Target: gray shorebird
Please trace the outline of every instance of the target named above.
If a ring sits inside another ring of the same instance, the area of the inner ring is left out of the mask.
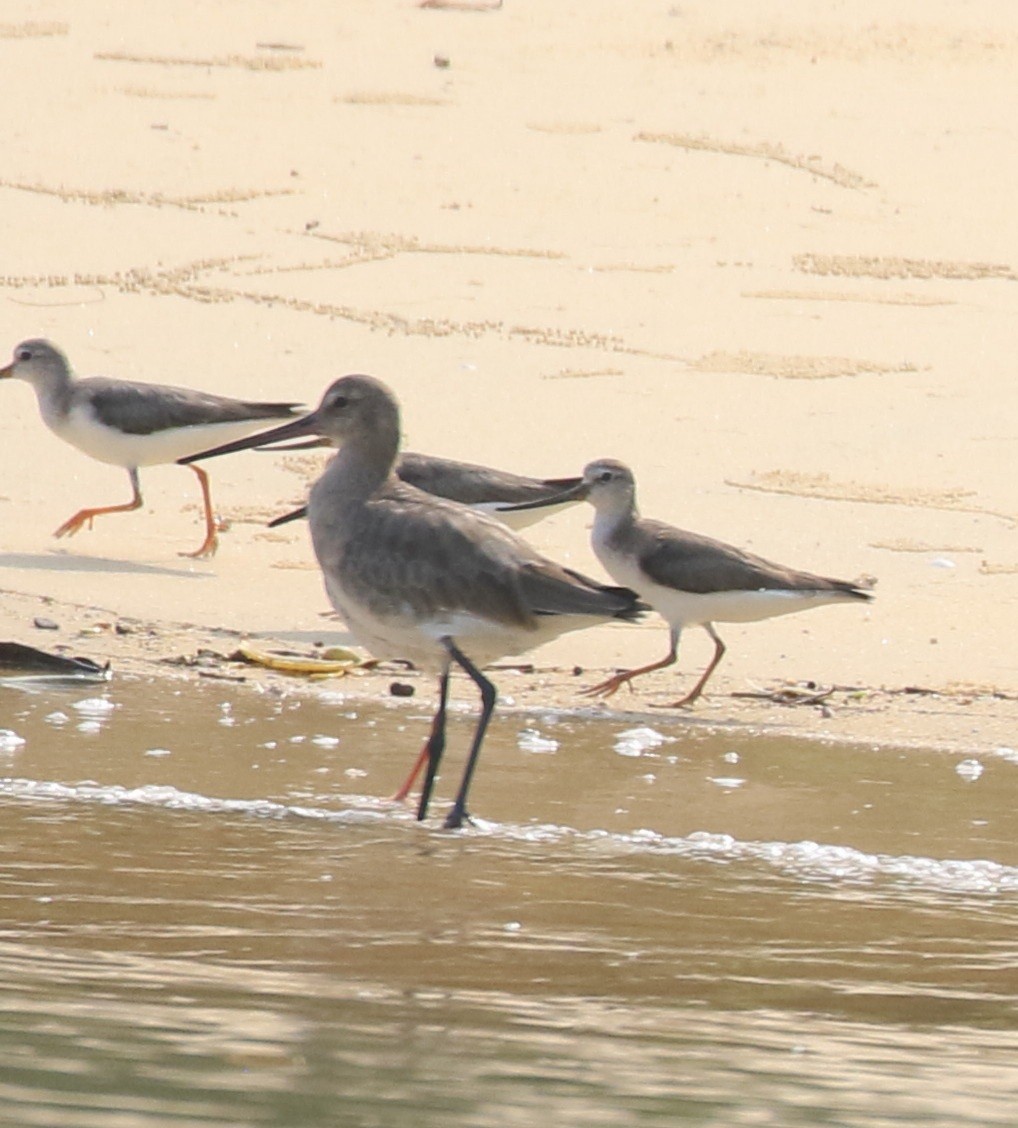
[[[133,493],[130,503],[79,510],[55,531],[56,537],[73,535],[99,515],[136,510],[143,505],[138,472],[140,467],[172,463],[217,442],[248,435],[273,421],[298,415],[299,404],[242,401],[184,388],[97,377],[77,380],[63,351],[44,339],[22,341],[15,349],[12,362],[0,371],[0,378],[16,378],[28,382],[34,389],[43,421],[57,436],[98,461],[125,468],[129,476]],[[206,536],[198,550],[180,555],[207,558],[215,553],[218,541],[207,473],[194,465],[202,490]]]
[[[639,593],[670,625],[670,647],[662,660],[617,674],[585,691],[588,695],[608,697],[637,676],[674,664],[682,629],[691,626],[701,626],[716,644],[713,658],[691,691],[665,708],[683,707],[696,701],[725,653],[725,646],[714,627],[714,622],[752,622],[834,603],[868,602],[872,594],[853,583],[791,569],[716,540],[638,515],[635,482],[631,469],[617,460],[601,459],[586,465],[580,484],[561,496],[561,500],[586,498],[596,510],[591,539],[593,550],[611,578]]]
[[[451,500],[496,517],[511,528],[519,530],[565,508],[572,501],[545,503],[580,484],[580,478],[539,479],[452,459],[405,451],[399,455],[395,468],[396,475],[403,481],[436,496]],[[276,527],[307,516],[307,505],[270,520],[269,527]],[[259,447],[265,450],[289,450],[329,444],[315,442],[279,447]],[[522,503],[531,503],[531,509],[515,509]]]
[[[478,667],[506,655],[521,653],[570,630],[615,620],[634,621],[647,609],[630,590],[601,584],[543,557],[499,521],[404,483],[393,473],[398,453],[400,419],[397,399],[383,383],[369,376],[350,375],[333,382],[316,410],[291,424],[187,458],[185,462],[312,434],[326,437],[339,449],[311,490],[307,508],[312,540],[329,598],[358,641],[377,657],[401,657],[439,673],[439,699],[426,744],[427,770],[417,814],[424,819],[444,747],[449,676],[453,664],[463,670],[480,691],[482,707],[459,788],[444,825],[456,829],[467,817],[467,796],[486,730],[496,703],[496,688]]]

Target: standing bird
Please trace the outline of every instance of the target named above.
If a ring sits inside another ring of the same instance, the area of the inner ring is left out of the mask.
[[[436,496],[455,501],[496,517],[513,529],[522,529],[562,509],[570,503],[557,500],[562,493],[577,486],[581,478],[537,479],[472,463],[412,452],[404,451],[398,457],[394,472],[401,480]],[[307,505],[273,519],[268,525],[273,528],[307,516]],[[285,450],[332,444],[316,442],[288,446],[262,448],[268,450]],[[530,509],[513,508],[524,502],[533,503]]]
[[[560,501],[585,498],[596,508],[591,540],[595,554],[611,577],[633,589],[670,624],[670,648],[663,660],[622,672],[584,691],[589,695],[609,697],[636,676],[674,664],[682,628],[701,625],[716,644],[713,658],[691,692],[665,708],[680,708],[696,701],[725,653],[724,644],[714,628],[714,622],[751,622],[833,603],[869,601],[873,596],[855,584],[790,569],[724,543],[638,515],[634,475],[628,467],[617,460],[601,459],[586,465],[580,484],[561,496]]]
[[[29,382],[35,391],[43,421],[59,437],[99,461],[125,468],[134,491],[130,503],[80,510],[57,529],[54,536],[73,535],[99,515],[136,510],[143,505],[138,474],[139,467],[172,463],[213,443],[252,434],[273,420],[295,417],[300,411],[300,404],[247,402],[183,388],[96,377],[77,381],[64,353],[46,339],[25,340],[15,348],[12,363],[0,370],[0,379],[15,378]],[[210,558],[219,544],[206,471],[195,466],[204,499],[205,539],[196,551],[180,555]]]
[[[634,621],[646,609],[628,589],[605,586],[544,558],[499,521],[400,481],[394,472],[400,437],[399,406],[392,392],[380,381],[365,375],[348,375],[333,382],[316,410],[294,423],[187,458],[185,462],[312,434],[327,437],[339,450],[310,491],[308,511],[312,540],[329,599],[360,643],[378,657],[404,657],[439,674],[439,700],[426,745],[428,766],[416,817],[424,819],[444,747],[449,674],[454,663],[477,685],[483,703],[459,789],[444,826],[457,829],[467,817],[467,796],[484,736],[496,702],[496,689],[478,667],[508,654],[518,654],[568,631],[613,620]]]

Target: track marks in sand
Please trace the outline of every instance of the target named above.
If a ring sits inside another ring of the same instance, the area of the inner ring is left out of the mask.
[[[335,97],[333,101],[338,104],[374,106],[417,107],[436,107],[449,106],[453,104],[449,98],[401,92],[364,91]]]
[[[282,507],[271,508],[263,505],[238,505],[225,505],[218,507],[218,518],[221,529],[243,524],[248,525],[264,526],[282,511]],[[198,504],[188,503],[181,507],[181,511],[201,515],[204,508]]]
[[[793,356],[742,351],[733,353],[722,351],[715,351],[693,361],[690,366],[697,371],[708,373],[736,373],[802,380],[826,379],[867,374],[886,374],[916,372],[916,366],[906,362],[891,364],[834,356]]]
[[[419,0],[417,7],[421,9],[444,10],[467,12],[487,12],[496,11],[502,8],[503,0]]]
[[[593,264],[588,268],[595,273],[632,273],[655,274],[673,274],[677,269],[676,265],[670,263],[640,264],[629,262],[614,262],[610,263]]]
[[[146,293],[178,296],[208,302],[232,300],[229,292],[205,284],[201,279],[208,273],[225,271],[252,256],[233,256],[198,260],[155,271],[143,267],[106,273],[76,273],[72,275],[37,275],[0,276],[0,287],[12,289],[34,289],[55,290],[71,287],[111,288],[123,293]]]
[[[624,375],[623,369],[612,367],[597,369],[562,369],[553,373],[542,374],[541,379],[548,380],[573,379],[584,379],[606,377],[616,377]]]
[[[280,459],[278,464],[280,468],[299,477],[305,486],[309,485],[321,475],[323,469],[331,454],[322,454],[320,455],[287,455]],[[300,502],[293,502],[290,508],[297,508]]]
[[[250,56],[233,54],[225,56],[199,57],[151,55],[137,54],[125,51],[95,52],[93,57],[99,61],[118,62],[167,67],[186,67],[232,69],[266,72],[279,72],[306,69],[319,69],[323,66],[320,60],[308,59],[294,55],[268,55]]]
[[[482,244],[446,244],[425,242],[414,236],[397,233],[369,232],[348,232],[333,234],[315,231],[311,236],[316,239],[345,244],[367,257],[393,257],[400,254],[465,255],[529,258],[551,260],[562,260],[568,257],[563,252],[529,248],[516,248]]]
[[[897,538],[892,540],[870,542],[870,547],[880,550],[908,554],[933,554],[944,555],[967,554],[978,554],[984,551],[978,546],[951,544],[935,544],[904,538]]]
[[[952,64],[1012,64],[1018,52],[1018,36],[1009,31],[941,25],[932,22],[904,23],[884,19],[837,21],[796,26],[789,21],[762,17],[755,24],[719,29],[687,27],[664,43],[644,47],[642,53],[667,57],[680,61],[734,66],[780,66],[795,62],[814,65],[821,61],[860,63],[887,61],[903,64],[932,64],[941,67]],[[764,13],[767,6],[757,6]]]
[[[247,277],[339,270],[374,262],[395,258],[403,254],[446,256],[464,255],[551,260],[563,260],[568,257],[562,252],[538,249],[505,247],[488,245],[427,243],[413,236],[368,232],[358,232],[334,234],[308,230],[289,233],[342,245],[348,248],[346,256],[340,259],[332,258],[314,261],[306,260],[294,263],[258,266],[246,272]]]
[[[901,506],[908,508],[930,509],[979,514],[993,517],[1012,525],[1017,522],[1013,515],[971,504],[976,491],[959,488],[943,490],[837,481],[832,479],[825,473],[811,473],[783,470],[753,472],[746,480],[725,479],[725,484],[736,488],[766,493],[790,495],[819,500]]]
[[[971,281],[989,279],[1017,280],[1018,275],[1012,267],[1006,264],[944,260],[915,259],[892,256],[864,256],[804,253],[793,256],[793,267],[804,273],[825,276],[864,277],[882,280],[918,279],[927,280],[933,279]]]
[[[411,318],[384,310],[359,308],[342,304],[305,299],[286,294],[244,290],[234,285],[208,285],[203,276],[213,271],[224,273],[243,258],[236,257],[202,260],[163,270],[136,268],[120,272],[58,276],[0,276],[0,286],[13,289],[33,288],[56,289],[69,286],[112,287],[124,293],[146,293],[166,296],[171,295],[205,303],[244,301],[267,306],[281,306],[297,311],[362,325],[373,330],[396,335],[434,337],[461,336],[470,339],[493,337],[504,340],[526,340],[534,344],[563,348],[585,348],[636,355],[656,355],[628,344],[617,336],[577,328],[556,326],[531,326],[492,320],[466,322],[443,318]]]
[[[316,571],[320,568],[316,561],[312,560],[278,560],[269,564],[269,567],[274,569],[298,571]],[[256,534],[256,539],[270,539],[268,534]],[[277,544],[276,538],[272,538],[273,542]]]
[[[743,291],[741,296],[749,299],[805,301],[849,302],[924,307],[951,305],[956,304],[955,300],[911,293],[893,294],[885,294],[843,291],[773,290],[760,290],[758,291]]]
[[[126,189],[82,189],[11,180],[0,178],[0,188],[4,188],[55,197],[65,202],[86,204],[94,206],[127,205],[137,205],[149,207],[172,207],[193,211],[201,211],[204,207],[247,202],[259,199],[296,194],[294,189],[227,189],[191,196],[172,196],[161,193],[138,191]]]
[[[591,348],[604,351],[648,355],[613,335],[569,327],[515,325],[499,320],[460,321],[448,318],[408,317],[390,311],[358,308],[348,305],[295,297],[290,295],[221,287],[213,300],[242,300],[269,306],[281,306],[297,311],[362,325],[370,329],[394,335],[440,338],[458,336],[474,340],[489,337],[505,340],[524,339],[534,344],[566,348]]]
[[[0,39],[17,39],[42,38],[66,36],[69,31],[69,26],[66,22],[54,21],[25,21],[20,23],[0,22]]]
[[[157,100],[178,100],[185,101],[198,100],[213,101],[218,96],[214,93],[205,91],[180,91],[160,90],[146,87],[125,86],[117,88],[117,92],[127,97]]]
[[[875,183],[861,175],[837,163],[829,163],[819,156],[813,154],[806,156],[791,153],[779,143],[763,142],[754,143],[726,142],[702,135],[641,132],[634,137],[636,141],[667,144],[690,151],[699,151],[772,161],[850,189],[862,189],[876,187]]]
[[[979,574],[989,576],[1005,576],[1018,575],[1018,563],[1006,564],[996,564],[985,560],[980,563],[978,570]]]

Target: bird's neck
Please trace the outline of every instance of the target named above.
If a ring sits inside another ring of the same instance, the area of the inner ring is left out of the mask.
[[[631,530],[639,517],[634,500],[625,503],[602,505],[596,509],[592,532],[592,544],[596,554],[602,549],[609,550]]]
[[[51,428],[66,417],[71,406],[73,379],[68,372],[55,372],[46,374],[45,378],[31,381],[43,420]]]
[[[398,428],[385,426],[366,434],[358,434],[345,440],[320,480],[329,491],[346,503],[357,503],[365,501],[377,491],[392,475],[398,452],[399,440]]]

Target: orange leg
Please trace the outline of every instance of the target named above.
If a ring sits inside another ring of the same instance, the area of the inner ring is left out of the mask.
[[[106,514],[131,511],[139,509],[143,504],[137,470],[128,469],[134,495],[131,502],[120,505],[104,507],[82,509],[66,521],[55,531],[54,536],[58,538],[76,534],[86,523],[91,530],[94,517]]]
[[[213,510],[208,477],[207,473],[195,463],[188,466],[198,476],[202,491],[206,532],[205,539],[199,548],[192,552],[182,552],[178,555],[193,558],[208,558],[214,555],[218,547],[217,526]]]
[[[726,649],[724,644],[710,623],[704,623],[704,628],[715,643],[715,653],[709,665],[692,690],[682,698],[668,705],[661,705],[655,707],[668,708],[678,708],[693,704],[701,695],[706,684],[713,672],[721,661]]]
[[[615,675],[601,683],[583,691],[584,696],[610,697],[623,685],[629,683],[638,676],[673,664],[676,660],[680,631],[673,628],[671,634],[671,645],[669,653],[660,661]],[[653,706],[660,708],[678,708],[693,704],[701,695],[709,679],[720,662],[725,652],[725,645],[710,623],[704,623],[703,626],[715,643],[715,653],[709,665],[692,690],[682,698],[672,703]]]
[[[619,673],[592,687],[583,690],[581,695],[593,697],[610,697],[623,685],[628,683],[640,675],[671,665],[676,661],[679,631],[672,629],[670,639],[670,649],[667,655],[659,661],[637,668]]]
[[[425,742],[409,774],[402,785],[391,797],[390,802],[405,802],[420,773],[429,760],[428,741]]]
[[[391,798],[391,802],[405,802],[423,768],[427,766],[428,770],[418,805],[417,817],[420,822],[425,818],[439,763],[443,754],[445,743],[445,722],[449,672],[447,666],[442,672],[439,685],[439,701],[429,734],[422,747],[406,780]]]

